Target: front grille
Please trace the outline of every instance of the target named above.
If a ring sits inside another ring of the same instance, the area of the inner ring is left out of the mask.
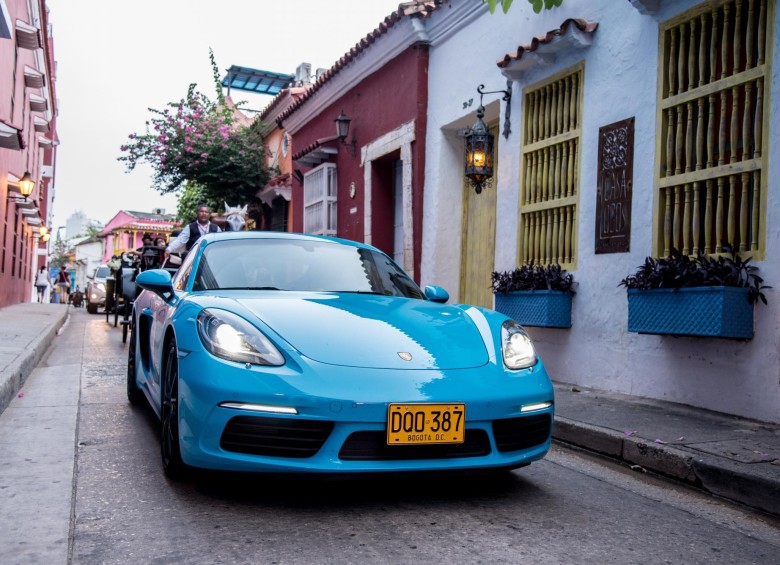
[[[236,416],[228,422],[221,437],[220,446],[227,451],[268,456],[302,458],[311,457],[320,449],[333,429],[335,423],[328,421],[246,416]]]
[[[483,430],[465,430],[464,444],[400,445],[387,445],[387,434],[383,431],[364,431],[352,433],[345,441],[339,453],[339,458],[343,460],[401,460],[440,459],[484,456],[491,452],[490,442],[487,433]]]
[[[497,447],[500,452],[514,451],[533,447],[545,443],[551,434],[551,417],[548,413],[544,414],[496,420],[493,423],[493,432]]]

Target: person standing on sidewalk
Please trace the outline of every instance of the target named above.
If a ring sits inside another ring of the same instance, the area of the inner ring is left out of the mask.
[[[173,253],[184,251],[188,252],[200,237],[208,233],[214,233],[222,231],[218,226],[210,221],[210,210],[208,205],[204,204],[199,204],[197,210],[197,220],[186,226],[176,238],[169,243],[165,250],[164,255],[166,261],[172,252]]]
[[[45,292],[50,286],[48,273],[45,267],[43,265],[37,275],[35,285],[37,290],[38,296],[38,303],[44,302],[44,298]]]
[[[66,267],[63,263],[60,268],[60,270],[57,276],[57,285],[59,289],[60,302],[67,304],[68,300],[70,285],[70,275],[66,269]]]

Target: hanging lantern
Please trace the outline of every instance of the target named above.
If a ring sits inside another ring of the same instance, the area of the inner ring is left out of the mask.
[[[465,136],[465,175],[470,181],[477,194],[481,193],[487,183],[488,188],[492,183],[494,158],[493,153],[494,138],[483,121],[484,113],[484,107],[480,105],[477,110],[477,121]]]
[[[33,191],[35,186],[35,182],[31,177],[29,171],[26,171],[23,176],[19,181],[18,184],[20,192],[25,199],[31,195]]]

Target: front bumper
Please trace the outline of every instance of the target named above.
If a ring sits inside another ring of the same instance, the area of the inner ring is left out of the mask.
[[[553,401],[553,389],[541,361],[530,370],[508,371],[491,363],[483,367],[448,371],[426,370],[380,370],[328,365],[308,360],[272,368],[246,367],[240,364],[224,362],[198,350],[179,359],[179,391],[181,456],[188,465],[203,468],[260,472],[348,473],[363,472],[430,471],[451,469],[514,468],[542,458],[550,448],[554,405],[529,413],[521,413],[522,406]],[[384,445],[389,402],[463,402],[466,406],[466,442],[459,446],[424,445],[400,450]],[[313,450],[302,457],[295,449],[301,437],[286,432],[293,428],[320,435]],[[257,406],[296,410],[296,415],[257,410]],[[506,431],[520,438],[519,443],[506,443]],[[280,451],[268,450],[266,444],[283,446]],[[524,430],[534,428],[530,440]]]

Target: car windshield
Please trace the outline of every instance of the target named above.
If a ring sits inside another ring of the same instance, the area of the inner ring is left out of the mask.
[[[102,266],[97,269],[97,270],[95,274],[95,278],[106,278],[109,276],[110,272],[109,268],[106,266]]]
[[[235,289],[276,290],[283,291],[321,291],[376,294],[424,299],[423,293],[410,277],[386,255],[374,251],[327,241],[287,239],[246,239],[213,242],[205,247],[192,290]]]

